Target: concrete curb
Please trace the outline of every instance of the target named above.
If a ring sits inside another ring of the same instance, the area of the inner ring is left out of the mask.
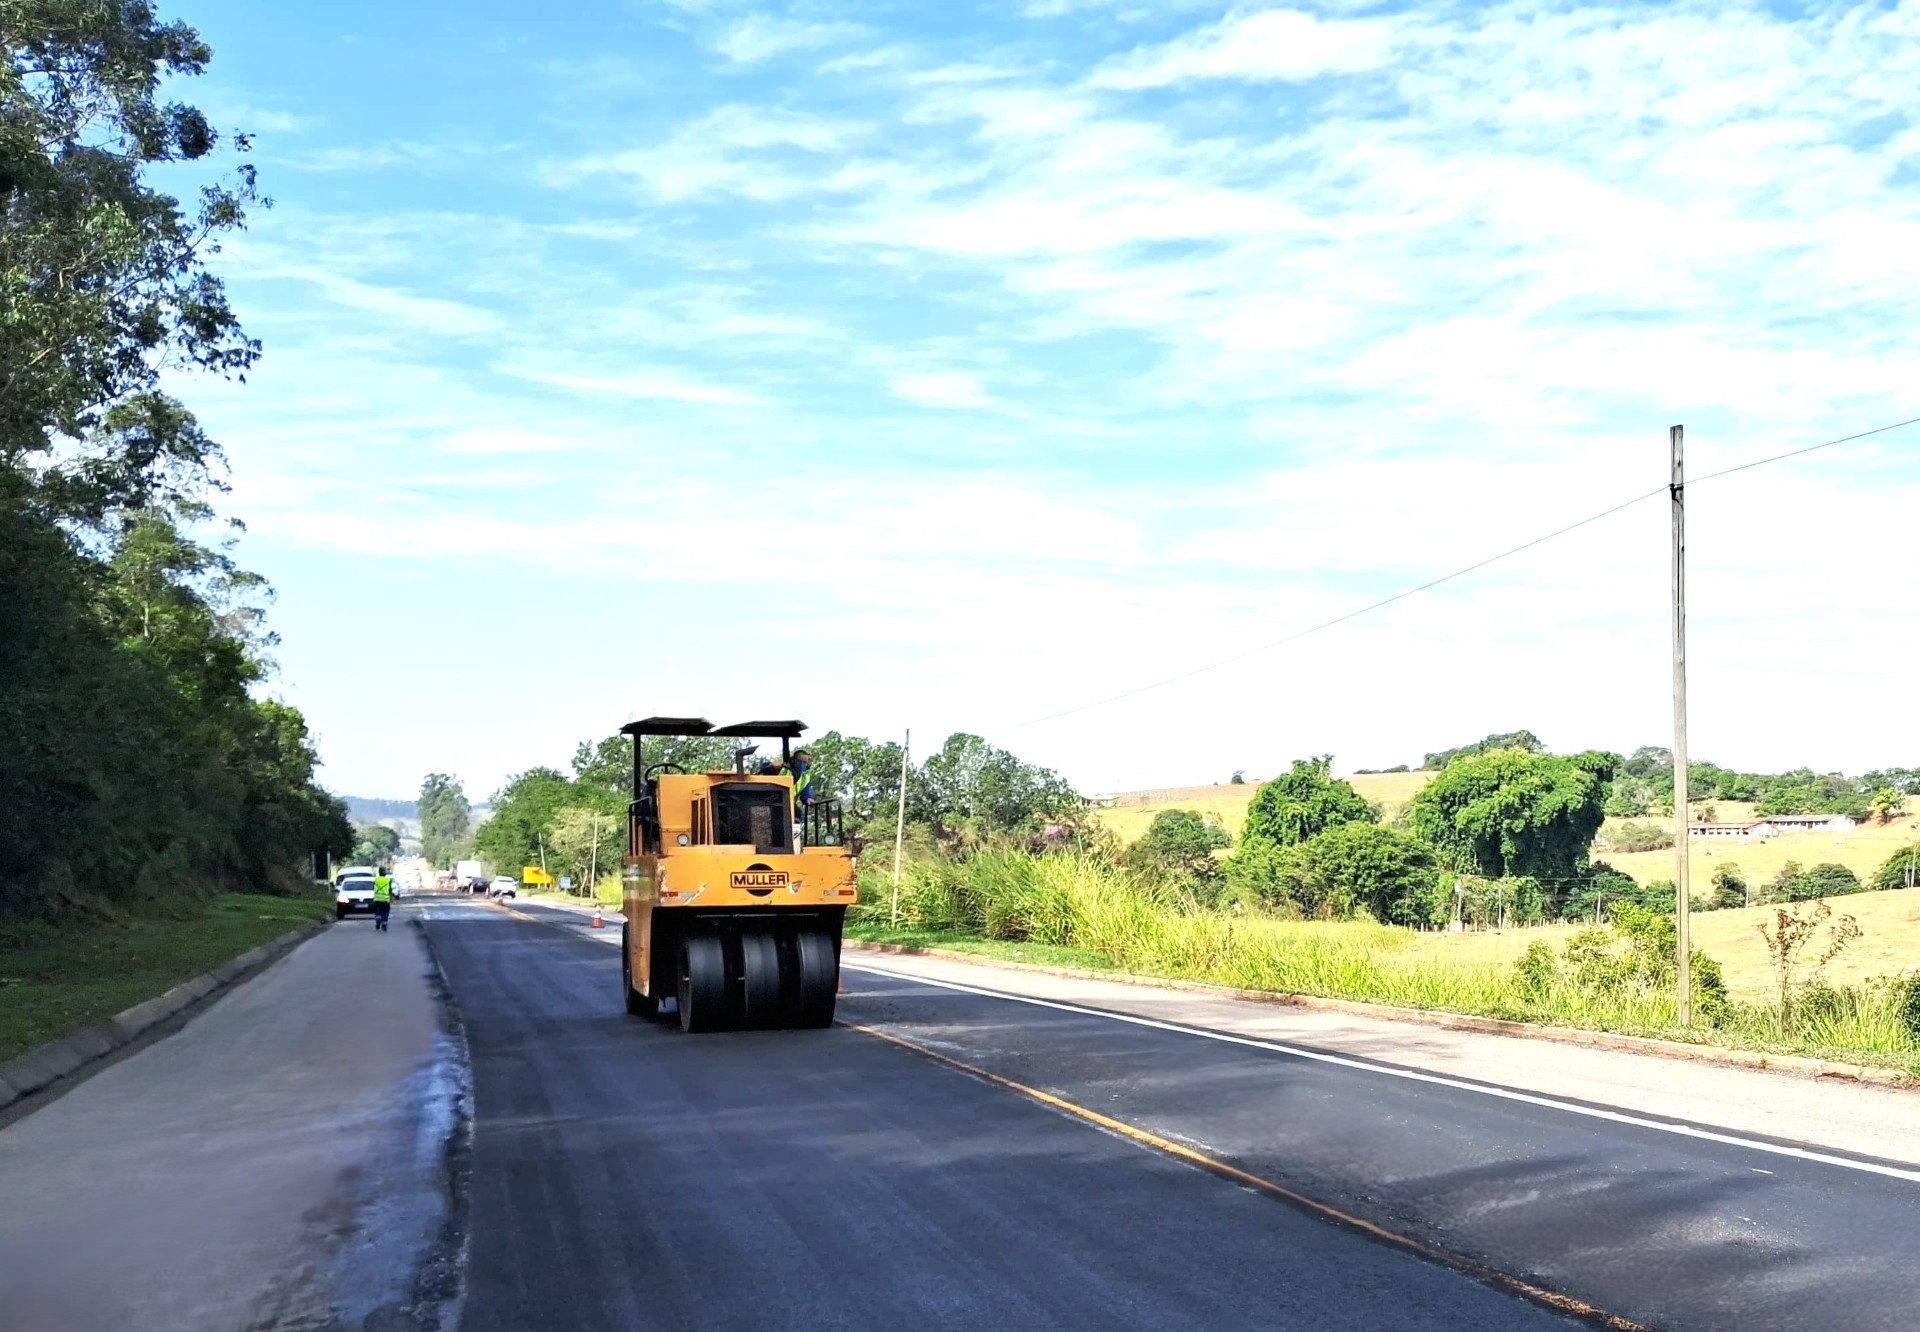
[[[103,1021],[79,1029],[0,1064],[0,1112],[26,1098],[44,1092],[142,1037],[150,1030],[250,976],[334,922],[324,918],[250,950],[209,971]]]
[[[1903,1070],[1826,1061],[1804,1056],[1770,1053],[1468,1015],[1277,992],[1249,990],[1185,980],[1004,960],[950,950],[847,940],[848,951],[929,957],[987,967],[1003,967],[1057,976],[1210,994],[1264,1003],[1297,1006],[1386,1020],[1558,1042],[1650,1056],[1720,1064],[1806,1076],[1835,1078],[1908,1090],[1920,1088],[1920,1081]]]

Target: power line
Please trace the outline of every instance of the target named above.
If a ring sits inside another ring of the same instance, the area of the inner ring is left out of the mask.
[[[1242,651],[1237,654],[1113,695],[1016,724],[1016,729],[1037,725],[1118,702],[1222,668],[1299,641],[1480,570],[1668,492],[1669,486],[1663,485],[1499,553],[1285,637]],[[1917,417],[1731,467],[1693,479],[1689,484],[1693,485],[1919,423]]]
[[[1741,464],[1695,478],[1687,484],[1695,485],[1739,472],[1812,453],[1824,449],[1920,423],[1920,416],[1905,421],[1899,422],[1840,438]]]

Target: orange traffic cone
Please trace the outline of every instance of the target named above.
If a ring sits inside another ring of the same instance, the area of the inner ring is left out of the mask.
[[[596,902],[593,913],[592,920],[592,927],[597,929],[603,927],[602,907]]]

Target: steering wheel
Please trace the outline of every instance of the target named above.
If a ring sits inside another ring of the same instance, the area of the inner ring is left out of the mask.
[[[679,765],[672,763],[664,762],[649,766],[643,772],[643,781],[651,780],[658,774],[662,772],[684,775],[686,770]]]

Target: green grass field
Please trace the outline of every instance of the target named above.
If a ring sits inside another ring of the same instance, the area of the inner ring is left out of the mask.
[[[330,892],[298,897],[225,893],[209,900],[142,903],[121,909],[120,920],[77,922],[57,930],[26,925],[0,936],[0,1061],[131,1007],[300,926],[327,916],[333,908]]]

